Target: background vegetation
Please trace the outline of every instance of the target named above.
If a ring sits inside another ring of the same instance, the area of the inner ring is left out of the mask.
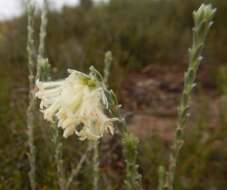
[[[50,12],[49,17],[47,51],[54,76],[59,78],[65,76],[67,67],[85,71],[92,64],[102,71],[104,54],[108,50],[112,50],[114,57],[114,64],[111,75],[111,85],[118,93],[129,117],[129,121],[135,121],[130,114],[143,113],[153,116],[153,112],[144,108],[131,106],[135,103],[142,104],[144,100],[149,102],[158,101],[138,92],[140,99],[134,97],[129,88],[131,79],[137,79],[138,74],[146,73],[148,79],[161,75],[158,79],[162,81],[162,76],[172,71],[171,68],[178,68],[182,74],[177,79],[180,89],[183,75],[187,62],[187,50],[191,43],[192,11],[203,2],[211,2],[218,10],[215,20],[215,24],[209,37],[204,56],[204,64],[200,78],[202,81],[196,94],[196,101],[193,105],[192,116],[187,130],[186,145],[183,149],[180,164],[178,168],[177,189],[198,190],[227,189],[227,151],[225,147],[227,140],[226,136],[227,128],[226,112],[227,74],[227,50],[225,46],[227,42],[227,1],[221,0],[189,0],[185,1],[179,0],[111,0],[106,4],[94,5],[90,0],[82,0],[79,7],[66,7],[60,12]],[[0,164],[0,190],[6,190],[11,189],[16,190],[29,189],[29,182],[27,174],[29,167],[27,156],[26,116],[27,88],[26,27],[27,23],[26,15],[13,20],[0,23]],[[159,164],[167,165],[170,138],[161,135],[159,130],[154,122],[154,129],[140,128],[136,130],[132,129],[135,134],[140,134],[142,130],[153,131],[147,135],[140,137],[140,148],[139,155],[140,171],[143,175],[144,189],[157,189],[157,173]],[[55,179],[55,168],[51,154],[53,148],[48,135],[52,130],[40,119],[36,128],[36,141],[38,153],[38,174],[39,188],[43,190],[50,189],[58,189]],[[107,184],[112,189],[121,189],[124,164],[122,160],[121,147],[118,143],[116,136],[101,147],[102,157],[100,166],[102,175],[100,185],[103,189],[107,189]],[[77,164],[80,153],[84,151],[85,144],[78,141],[73,137],[64,141],[64,157],[67,168],[72,167],[66,163]],[[90,167],[84,167],[74,185],[74,189],[86,190],[91,188]],[[39,17],[37,12],[36,24],[36,30],[39,30]],[[155,94],[160,89],[150,89],[148,93]],[[176,100],[180,91],[176,90]],[[125,91],[129,91],[129,96],[125,96]],[[87,166],[92,161],[88,157]],[[178,73],[172,72],[172,76]],[[133,87],[133,91],[139,90]],[[177,117],[173,114],[173,120]],[[162,120],[161,116],[157,118]]]

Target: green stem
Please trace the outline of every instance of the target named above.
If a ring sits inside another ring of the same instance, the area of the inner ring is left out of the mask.
[[[95,141],[93,145],[93,152],[94,150],[93,155],[93,175],[94,173],[93,180],[93,190],[98,190],[99,173],[99,142],[97,141]]]
[[[64,162],[62,157],[63,155],[63,144],[60,135],[60,130],[55,123],[53,127],[54,129],[54,135],[55,151],[55,160],[57,167],[57,172],[58,182],[60,189],[61,190],[65,190],[66,188],[66,183],[64,167]]]
[[[193,29],[193,42],[192,47],[189,51],[189,66],[187,71],[185,74],[183,91],[178,112],[178,122],[173,143],[169,161],[169,167],[168,171],[166,175],[165,188],[169,190],[174,190],[174,185],[176,169],[177,161],[179,154],[184,142],[184,130],[186,126],[187,119],[189,115],[189,109],[190,105],[189,104],[191,96],[191,93],[196,84],[195,85],[195,81],[198,69],[201,62],[202,58],[201,56],[207,34],[212,24],[212,20],[214,16],[215,12],[211,5],[206,5],[202,4],[198,10],[193,13],[193,17],[194,19],[195,25]]]
[[[162,166],[159,167],[158,175],[159,179],[159,183],[158,190],[164,190],[165,186],[165,168]]]
[[[27,110],[27,124],[28,144],[29,151],[28,155],[29,161],[30,166],[29,177],[31,188],[32,190],[36,190],[36,149],[34,141],[34,124],[35,104],[34,86],[35,70],[35,63],[34,59],[35,55],[34,34],[33,24],[34,14],[34,6],[33,6],[31,1],[29,1],[27,7],[28,23],[27,27],[28,37],[27,42],[28,62],[28,66],[29,74],[28,78],[29,82],[29,102]]]
[[[52,78],[48,75],[50,75],[50,67],[47,59],[43,58],[45,57],[45,48],[46,44],[45,42],[46,40],[47,30],[48,16],[47,18],[48,10],[48,1],[46,0],[44,0],[44,5],[41,14],[41,21],[39,37],[39,43],[37,60],[36,71],[36,80],[43,79],[48,79]]]
[[[99,172],[99,143],[97,140],[95,143],[94,141],[93,152],[93,174],[94,172],[93,181],[93,190],[98,190],[98,183],[100,175]],[[112,54],[109,50],[107,53],[106,51],[104,62],[104,82],[107,87],[108,85],[108,81],[110,73],[112,61]]]
[[[79,162],[78,163],[76,168],[72,170],[71,174],[68,179],[66,186],[66,190],[69,190],[73,181],[74,177],[75,179],[76,177],[79,173],[83,165],[87,158],[88,154],[91,150],[91,149],[94,147],[90,145],[92,144],[89,144],[86,151],[81,157]]]
[[[45,49],[45,45],[46,45],[45,43],[47,32],[48,16],[47,18],[48,10],[48,1],[46,0],[44,0],[44,4],[41,15],[41,25],[40,27],[39,42],[38,55],[42,57],[42,58],[44,57]]]
[[[138,170],[139,166],[137,163],[138,149],[137,151],[138,147],[139,140],[132,134],[131,134],[126,130],[122,135],[123,154],[124,155],[126,167],[126,176],[124,182],[124,189],[127,190],[142,190],[142,177],[139,173]]]

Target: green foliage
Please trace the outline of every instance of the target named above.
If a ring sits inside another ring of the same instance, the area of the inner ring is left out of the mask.
[[[142,184],[141,180],[142,178],[140,174],[138,173],[138,169],[139,167],[137,163],[138,150],[138,145],[139,141],[134,135],[127,132],[124,132],[124,133],[122,137],[123,155],[124,155],[126,167],[126,177],[124,181],[125,187],[124,189],[127,190],[141,190],[142,188]]]

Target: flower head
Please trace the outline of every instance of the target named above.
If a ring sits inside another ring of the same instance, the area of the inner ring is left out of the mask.
[[[74,134],[79,136],[81,140],[89,139],[90,140],[96,140],[103,136],[105,133],[109,132],[113,135],[113,122],[117,118],[110,118],[107,114],[109,107],[109,103],[106,94],[107,91],[102,81],[101,76],[96,70],[92,67],[89,75],[73,70],[69,70],[69,75],[66,79],[58,81],[48,82],[43,82],[37,81],[36,85],[38,89],[35,96],[41,100],[40,104],[40,108],[43,113],[44,117],[47,121],[54,122],[55,119],[58,123],[58,127],[61,127],[64,131],[63,137],[67,137]]]

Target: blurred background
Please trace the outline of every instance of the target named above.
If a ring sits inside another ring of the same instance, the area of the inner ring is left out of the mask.
[[[221,0],[111,0],[102,1],[85,0],[50,0],[49,3],[47,47],[46,53],[51,65],[54,78],[65,78],[67,67],[87,72],[90,65],[94,65],[98,70],[102,71],[104,66],[104,56],[106,51],[111,50],[114,58],[110,79],[110,85],[116,92],[125,111],[129,125],[129,129],[140,139],[139,156],[140,171],[143,175],[144,189],[157,189],[158,180],[157,175],[158,166],[167,164],[172,135],[176,126],[177,112],[177,107],[183,84],[183,76],[188,64],[187,52],[192,40],[192,11],[198,8],[202,2],[213,4],[217,9],[214,25],[208,37],[203,60],[199,73],[197,88],[193,95],[191,115],[186,134],[186,143],[182,151],[177,171],[176,189],[195,190],[227,190],[227,151],[226,147],[227,139],[227,43],[227,1]],[[29,170],[29,165],[27,157],[26,113],[28,86],[27,55],[26,51],[27,19],[25,13],[25,1],[13,0],[0,1],[0,135],[0,190],[29,190],[29,182],[27,174]],[[58,190],[53,162],[51,140],[48,135],[51,131],[43,121],[38,116],[36,134],[39,189],[44,190]],[[101,146],[101,176],[100,187],[105,190],[112,189],[118,190],[122,188],[124,162],[121,155],[121,147],[117,139],[108,137],[108,145]],[[70,163],[77,164],[79,154],[84,151],[84,143],[78,142],[75,136],[64,141],[64,155],[66,166],[70,169]],[[92,183],[89,174],[90,167],[84,167],[74,185],[73,190],[89,190]],[[37,0],[35,27],[37,35],[39,31],[41,0]]]

